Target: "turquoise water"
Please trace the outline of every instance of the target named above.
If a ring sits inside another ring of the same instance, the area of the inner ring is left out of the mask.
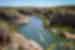
[[[23,24],[21,25],[17,28],[19,32],[23,33],[25,37],[30,38],[28,39],[33,39],[34,40],[40,44],[45,48],[48,47],[49,43],[51,43],[52,39],[50,32],[47,32],[49,31],[45,29],[43,23],[43,21],[39,18],[35,16],[32,16],[30,23],[26,24]]]

